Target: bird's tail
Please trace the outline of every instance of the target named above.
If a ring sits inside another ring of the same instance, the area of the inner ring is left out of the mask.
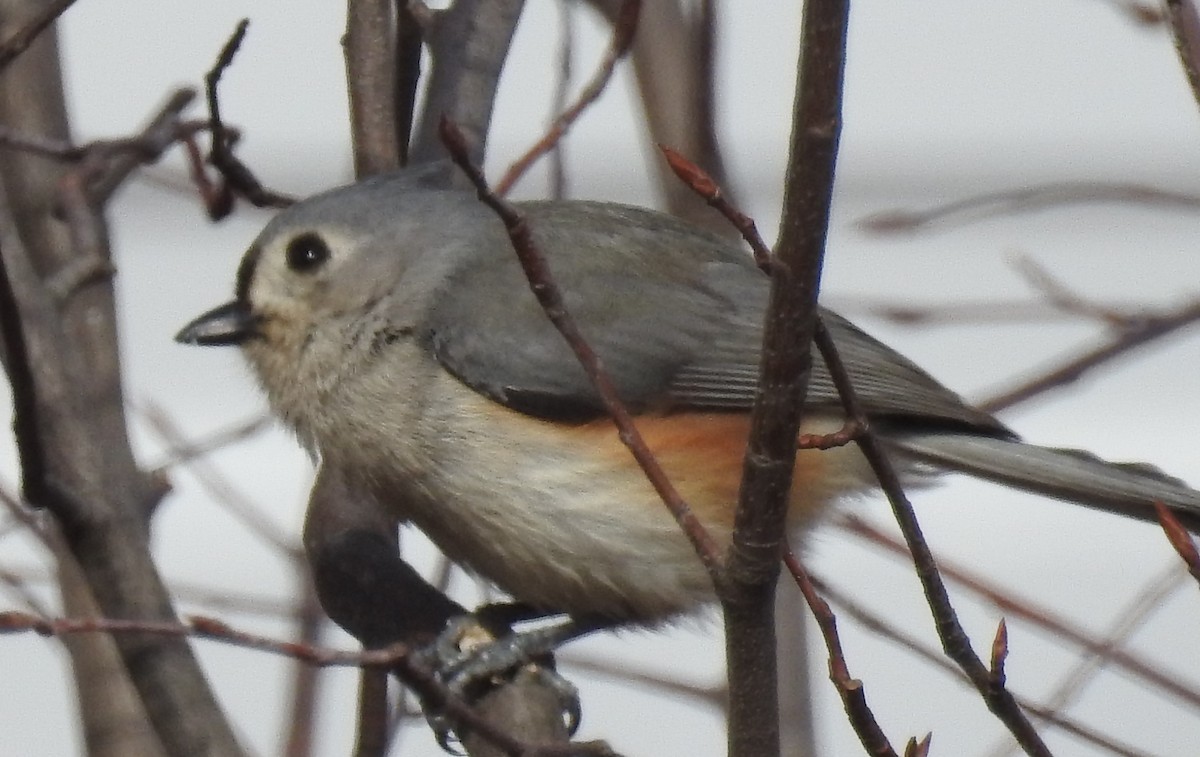
[[[1143,520],[1156,520],[1153,502],[1159,501],[1171,509],[1190,530],[1200,533],[1200,492],[1149,465],[1109,462],[1084,451],[1034,446],[1015,440],[946,432],[927,432],[888,436],[887,443],[906,457],[939,468],[962,472],[1010,486]]]

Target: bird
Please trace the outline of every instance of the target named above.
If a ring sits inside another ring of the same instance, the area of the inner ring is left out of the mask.
[[[177,334],[183,344],[240,347],[275,413],[316,460],[321,475],[333,475],[354,496],[363,519],[413,523],[455,562],[530,608],[612,624],[654,626],[712,603],[714,586],[701,560],[620,440],[591,381],[530,290],[502,222],[470,192],[447,188],[431,170],[408,169],[323,192],[277,213],[249,247],[238,268],[233,300],[198,317]],[[672,216],[628,205],[577,199],[517,203],[583,336],[595,351],[653,454],[718,545],[729,545],[751,410],[756,391],[769,282],[743,247]],[[925,485],[940,471],[961,472],[1062,500],[1142,519],[1154,519],[1153,502],[1163,502],[1193,529],[1200,520],[1200,492],[1148,465],[1110,463],[1085,452],[1030,445],[989,413],[974,407],[908,359],[828,309],[820,310],[873,430],[910,483]],[[788,530],[803,535],[835,503],[877,490],[876,478],[853,444],[826,450],[800,449],[788,501]],[[815,354],[801,433],[829,433],[845,423],[843,406],[823,360]]]

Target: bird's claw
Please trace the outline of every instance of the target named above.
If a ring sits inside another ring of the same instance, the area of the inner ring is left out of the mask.
[[[525,670],[537,676],[540,682],[556,694],[561,706],[568,735],[574,735],[581,721],[581,708],[577,688],[554,670],[551,657],[549,665],[534,660],[548,657],[554,649],[553,639],[536,631],[511,634],[497,639],[471,615],[453,617],[435,641],[417,652],[418,659],[432,671],[435,679],[451,694],[469,702],[476,701],[488,688],[500,685],[511,679],[517,670]],[[455,725],[446,713],[426,702],[423,706],[427,720],[440,746],[450,754],[462,754],[457,745],[462,742],[455,732]]]

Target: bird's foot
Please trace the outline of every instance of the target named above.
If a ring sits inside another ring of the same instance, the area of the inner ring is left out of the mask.
[[[418,651],[418,659],[432,671],[436,680],[451,694],[468,702],[475,702],[490,689],[505,684],[520,669],[536,674],[540,682],[554,693],[560,703],[568,735],[574,735],[580,722],[581,710],[577,688],[554,670],[552,653],[557,646],[577,634],[564,636],[563,630],[570,622],[507,635],[497,638],[472,615],[463,615],[451,619],[435,641]],[[460,753],[455,742],[461,743],[451,718],[442,710],[424,703],[426,717],[439,743],[448,753]]]

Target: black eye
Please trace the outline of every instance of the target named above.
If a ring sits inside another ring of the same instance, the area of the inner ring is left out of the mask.
[[[302,273],[312,272],[324,264],[330,256],[330,250],[322,238],[314,233],[307,233],[296,237],[289,242],[286,251],[287,265],[291,270]]]

